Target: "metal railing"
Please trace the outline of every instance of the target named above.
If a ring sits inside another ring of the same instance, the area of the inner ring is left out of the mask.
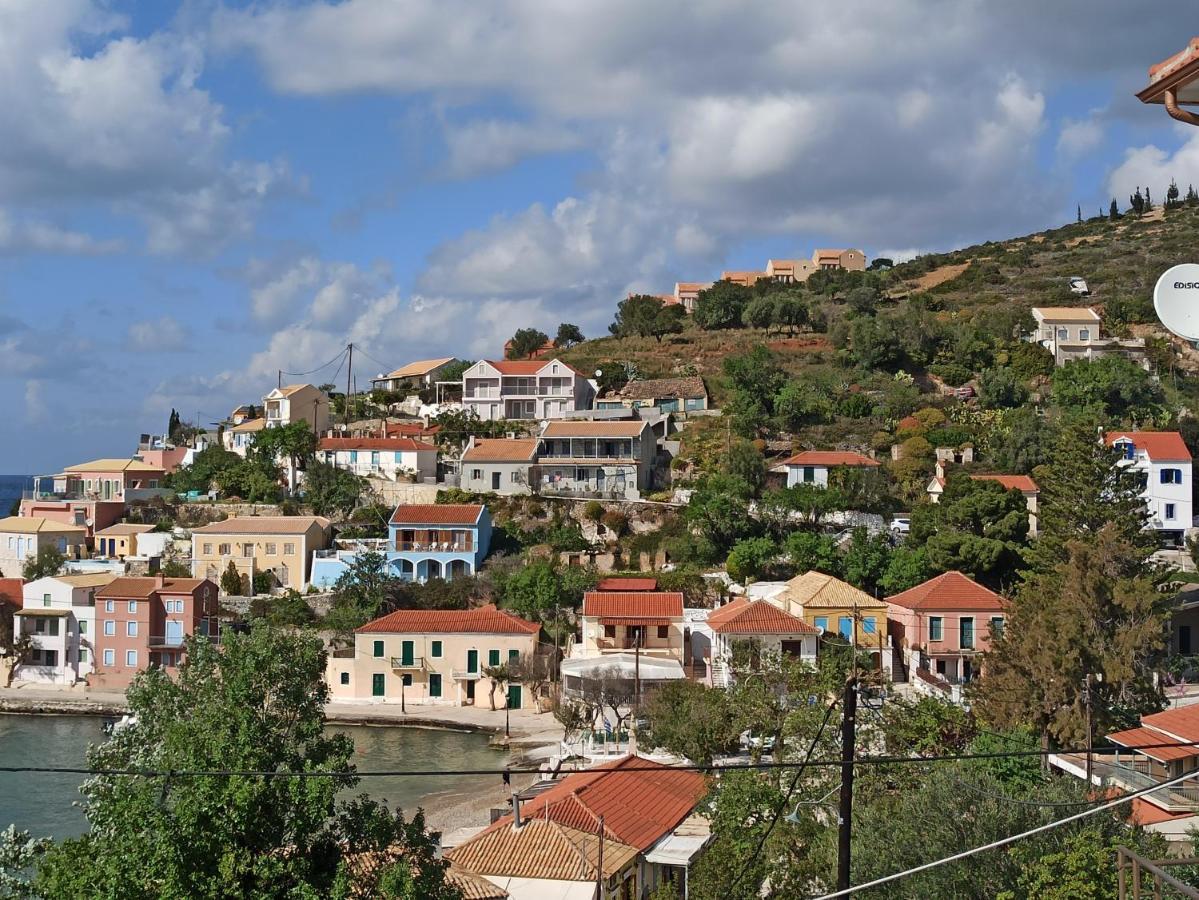
[[[395,669],[413,669],[422,670],[425,668],[424,657],[414,656],[405,661],[402,657],[391,657],[391,667]]]
[[[416,541],[397,541],[394,548],[398,551],[419,552],[473,552],[473,541],[459,542]]]

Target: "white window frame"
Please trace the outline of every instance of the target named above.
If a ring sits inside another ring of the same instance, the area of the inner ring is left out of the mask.
[[[138,637],[138,625],[137,621],[128,621],[126,624],[126,637]]]
[[[136,614],[137,610],[137,600],[130,600],[127,604],[127,612],[131,614]]]
[[[103,665],[108,666],[115,666],[115,650],[111,648],[107,648],[103,650]]]
[[[104,636],[116,636],[116,624],[115,620],[104,620],[103,625],[103,630]]]
[[[127,649],[125,653],[125,666],[136,668],[137,666],[137,650],[133,649]]]

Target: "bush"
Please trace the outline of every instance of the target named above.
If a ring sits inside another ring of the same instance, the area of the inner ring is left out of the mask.
[[[603,513],[601,520],[604,527],[614,535],[618,537],[626,532],[628,528],[628,519],[626,515],[618,510],[610,510]]]
[[[590,500],[584,505],[583,516],[587,521],[598,522],[602,519],[605,511],[603,506],[598,500]]]
[[[948,385],[955,387],[963,385],[970,380],[973,374],[968,368],[956,363],[938,363],[931,366],[930,371]]]

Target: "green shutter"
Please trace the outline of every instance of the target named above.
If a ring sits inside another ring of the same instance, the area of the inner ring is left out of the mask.
[[[434,658],[438,658],[442,657],[443,651],[443,643],[439,640],[432,640],[430,654]]]
[[[442,680],[440,674],[433,673],[429,675],[429,697],[440,697],[442,692]]]
[[[414,642],[410,640],[404,640],[401,646],[401,665],[406,666],[412,666],[414,659]]]
[[[488,665],[492,667],[500,665],[500,650],[496,649],[492,649],[488,651]]]
[[[468,674],[473,674],[478,673],[478,649],[472,649],[468,650],[467,661],[467,670]]]
[[[520,651],[516,649],[510,649],[508,655],[508,660],[510,664],[517,661],[520,655]]]
[[[382,658],[384,655],[384,640],[375,640],[373,643],[373,656],[376,658]]]

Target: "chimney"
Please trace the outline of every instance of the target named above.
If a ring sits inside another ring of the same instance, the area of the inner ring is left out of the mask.
[[[523,824],[521,815],[519,794],[514,790],[511,795],[511,802],[514,820],[514,829],[520,829]]]
[[[935,476],[940,479],[945,479],[945,468],[943,460],[938,459],[935,464]]]
[[[155,575],[155,585],[157,589],[163,589],[165,586],[165,576],[161,570]]]

